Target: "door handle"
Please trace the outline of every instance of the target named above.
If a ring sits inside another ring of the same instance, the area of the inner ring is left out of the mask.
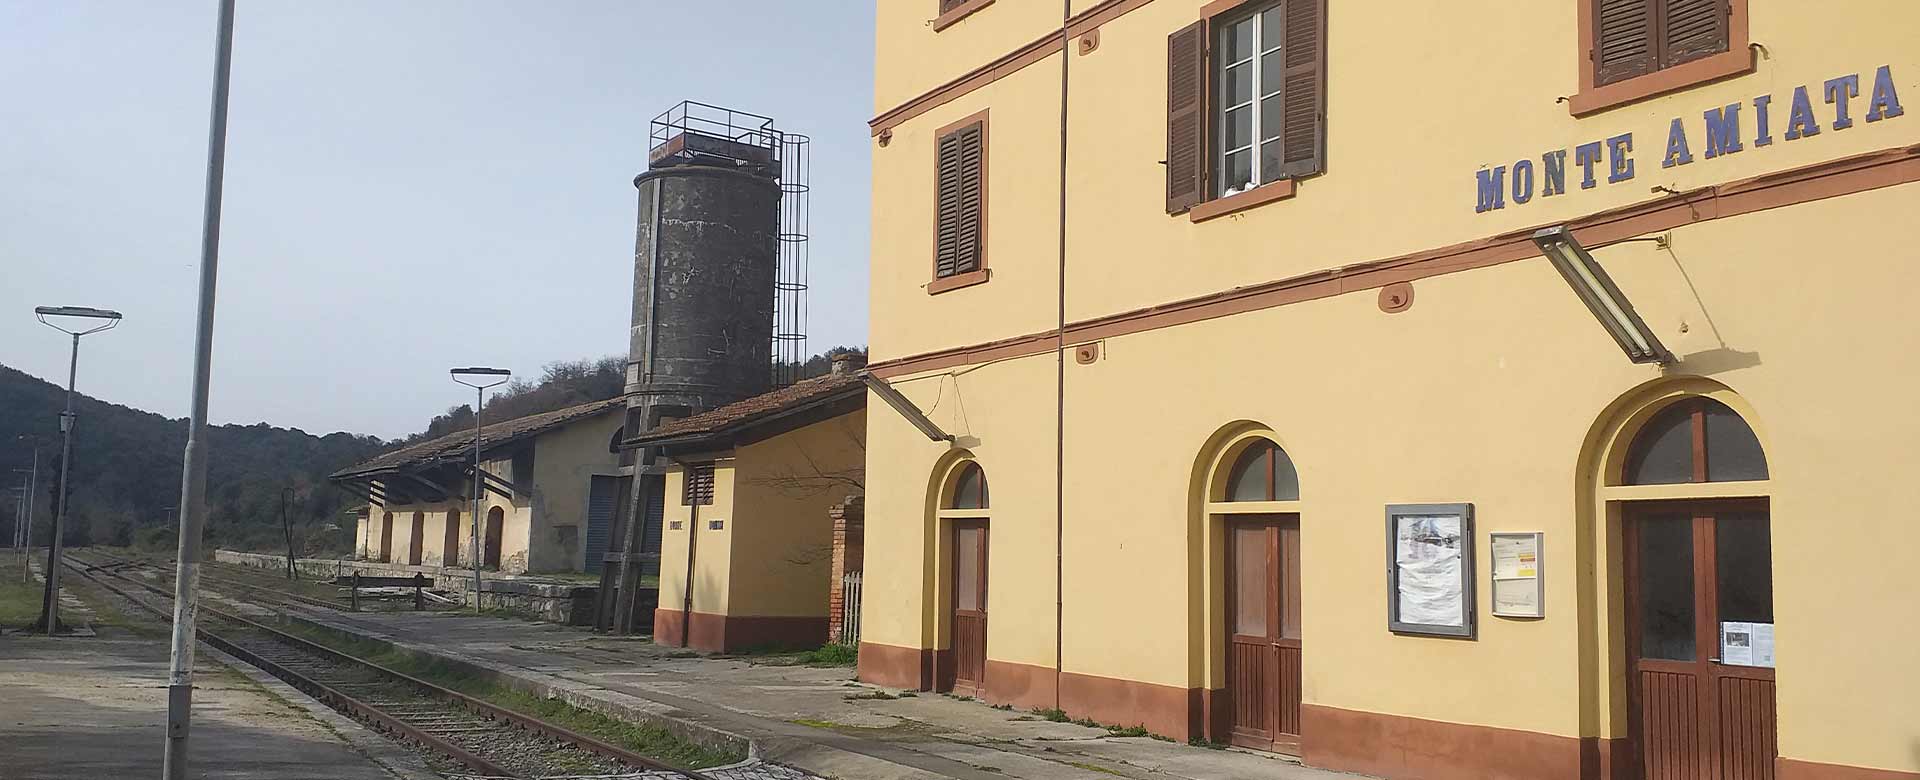
[[[1711,657],[1707,660],[1711,663],[1725,665],[1722,659],[1718,657]]]

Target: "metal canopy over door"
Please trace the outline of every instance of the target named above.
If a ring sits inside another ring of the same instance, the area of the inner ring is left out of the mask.
[[[1235,745],[1298,755],[1300,748],[1301,671],[1302,667],[1299,517],[1290,515],[1237,518],[1229,521],[1226,580],[1227,613],[1226,692],[1229,699],[1229,741]]]
[[[1769,511],[1765,500],[1668,502],[1628,506],[1625,528],[1630,714],[1643,777],[1647,780],[1772,780],[1777,747],[1774,668],[1727,662],[1722,649],[1770,653],[1770,647],[1752,644],[1723,649],[1721,631],[1726,622],[1764,624],[1770,632],[1773,623]],[[1771,658],[1755,657],[1754,663],[1771,663]]]
[[[952,622],[953,689],[956,694],[978,696],[983,689],[987,646],[988,528],[986,520],[955,520],[954,524]]]

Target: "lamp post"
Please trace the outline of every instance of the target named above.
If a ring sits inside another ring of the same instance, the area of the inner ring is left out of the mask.
[[[1597,320],[1634,363],[1670,364],[1676,359],[1646,324],[1606,271],[1564,225],[1539,229],[1532,236],[1535,243]],[[1665,247],[1665,238],[1629,239],[1629,241],[1654,241]]]
[[[60,416],[62,438],[57,500],[55,506],[53,537],[50,544],[42,613],[29,631],[40,630],[50,636],[62,631],[58,615],[60,569],[63,550],[63,532],[64,518],[70,502],[68,494],[72,436],[75,419],[74,405],[78,350],[81,337],[117,327],[123,316],[118,312],[84,307],[43,307],[35,308],[36,317],[44,324],[69,335],[71,339],[70,368],[65,407]],[[72,329],[62,324],[71,320],[93,321],[86,329]]]
[[[287,577],[290,581],[295,579],[295,553],[288,512],[288,499],[294,490],[291,486],[282,488],[281,495],[281,516],[287,549]]]
[[[481,468],[482,442],[481,438],[482,426],[481,415],[484,404],[484,390],[505,383],[512,374],[508,369],[484,367],[451,368],[450,374],[457,383],[476,389],[474,444],[474,473],[472,499],[472,563],[474,574],[474,603],[476,614],[481,611],[482,560],[481,555],[481,522],[480,511],[482,495],[482,477]]]

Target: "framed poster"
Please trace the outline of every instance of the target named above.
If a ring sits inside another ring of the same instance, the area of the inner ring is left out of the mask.
[[[1489,535],[1492,560],[1491,582],[1492,612],[1495,616],[1518,618],[1544,618],[1541,555],[1543,534],[1539,532],[1526,533],[1493,533]]]
[[[1389,628],[1394,633],[1475,638],[1474,545],[1472,504],[1391,504],[1386,509],[1387,529]]]

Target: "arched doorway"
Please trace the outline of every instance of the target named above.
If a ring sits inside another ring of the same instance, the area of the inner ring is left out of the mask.
[[[951,639],[950,662],[941,674],[942,687],[960,695],[980,697],[985,689],[988,636],[989,487],[984,472],[977,462],[964,460],[956,464],[943,484],[938,514],[949,553],[950,589],[948,603],[947,628]]]
[[[424,512],[416,511],[412,516],[408,564],[417,566],[422,563],[424,549],[425,521]]]
[[[380,538],[380,543],[377,561],[383,563],[391,562],[391,555],[393,524],[394,517],[392,512],[384,512],[382,520]]]
[[[454,567],[460,564],[459,546],[461,511],[457,508],[450,508],[447,514],[443,538],[443,566]]]
[[[1217,641],[1223,645],[1224,701],[1216,706],[1224,734],[1214,736],[1239,746],[1295,754],[1301,750],[1302,640],[1301,532],[1298,505],[1300,490],[1297,472],[1285,450],[1266,436],[1250,433],[1228,443],[1213,466],[1206,508],[1210,527],[1218,527],[1225,560],[1217,584],[1224,596],[1224,612],[1217,624]]]
[[[1764,484],[1770,476],[1759,438],[1739,412],[1707,395],[1683,395],[1651,411],[1631,434],[1611,483],[1623,489],[1661,485],[1659,498],[1621,501],[1628,722],[1641,777],[1704,780],[1771,777],[1777,752],[1770,508]]]
[[[485,530],[482,566],[496,571],[500,568],[504,518],[504,510],[496,505],[488,511]]]

